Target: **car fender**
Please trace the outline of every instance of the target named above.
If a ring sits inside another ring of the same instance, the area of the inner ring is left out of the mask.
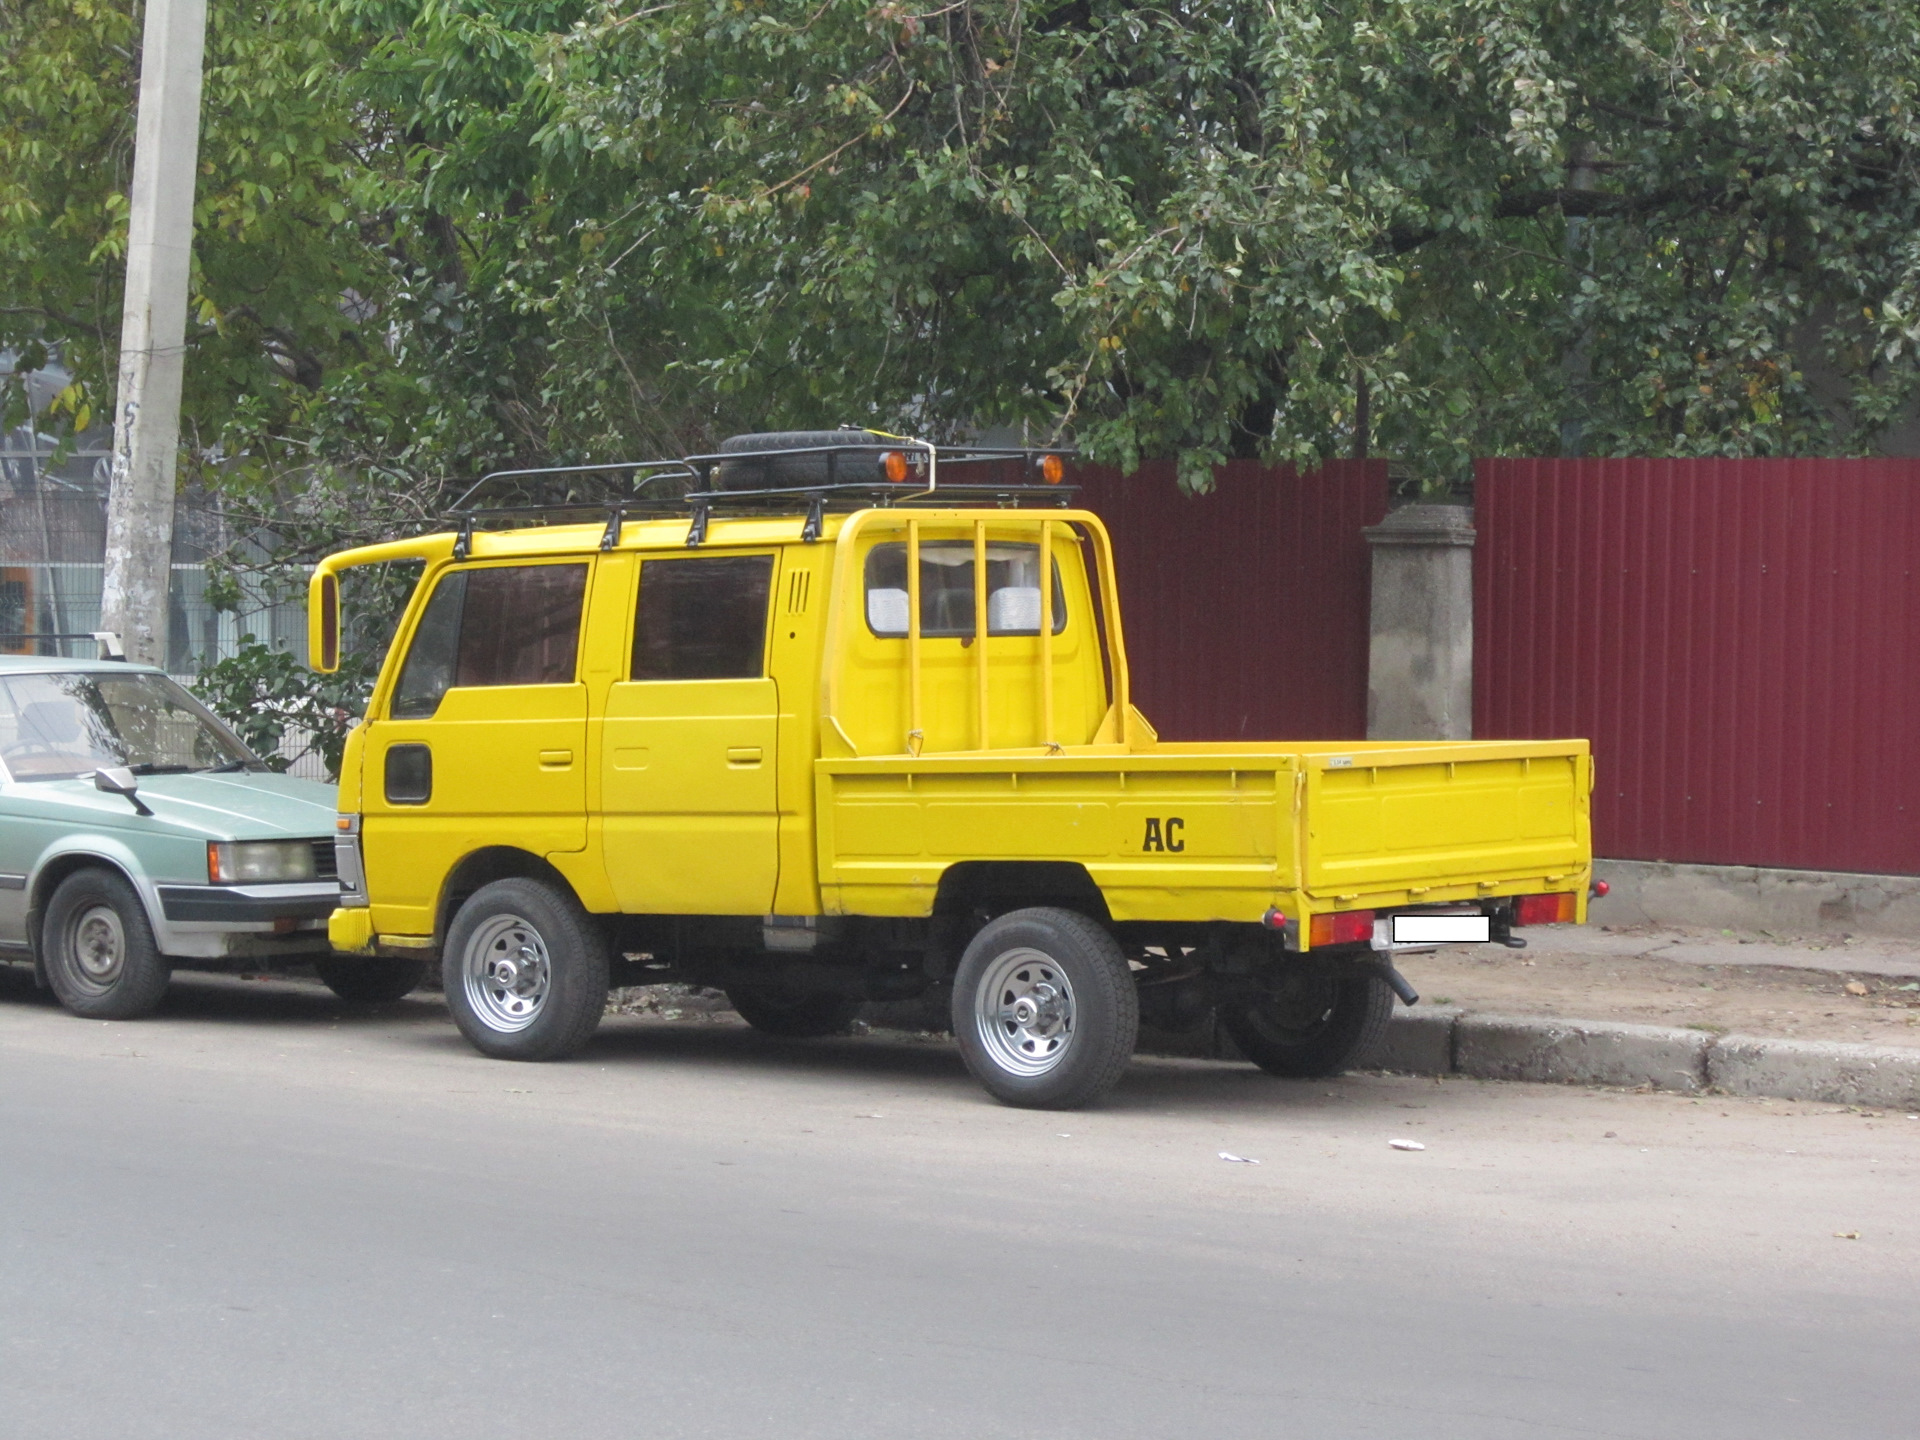
[[[45,881],[49,868],[60,868],[60,862],[76,858],[117,869],[134,888],[141,901],[149,924],[164,953],[170,927],[166,922],[160,904],[157,887],[130,846],[110,834],[75,832],[61,835],[38,856],[27,878],[27,938],[38,969],[40,920],[53,887]]]

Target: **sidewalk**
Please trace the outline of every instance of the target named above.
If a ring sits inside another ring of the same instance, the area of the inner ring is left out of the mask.
[[[1421,1008],[1452,1006],[1467,1011],[1689,1028],[1704,1032],[1920,1048],[1920,944],[1879,937],[1802,937],[1677,928],[1608,928],[1603,924],[1529,929],[1527,950],[1468,945],[1400,956],[1400,967],[1423,997]],[[1603,916],[1604,900],[1593,906]]]
[[[1685,1094],[1724,1093],[1920,1111],[1920,944],[1880,937],[1808,937],[1655,927],[1609,928],[1602,925],[1529,929],[1524,951],[1480,944],[1401,954],[1398,966],[1423,997],[1417,1008],[1397,1008],[1376,1068],[1405,1073],[1656,1089]],[[1142,1031],[1141,1053],[1238,1059],[1231,1042],[1211,1019],[1188,1034]]]

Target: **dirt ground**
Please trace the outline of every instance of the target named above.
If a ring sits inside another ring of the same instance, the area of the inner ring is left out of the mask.
[[[1884,940],[1734,935],[1728,932],[1689,932],[1570,927],[1539,937],[1525,952],[1490,946],[1456,947],[1399,956],[1399,966],[1421,993],[1425,1004],[1458,1006],[1464,1010],[1610,1020],[1772,1036],[1920,1047],[1920,950]]]

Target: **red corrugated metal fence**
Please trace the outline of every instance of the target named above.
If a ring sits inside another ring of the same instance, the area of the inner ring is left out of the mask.
[[[1233,461],[1220,469],[1213,492],[1193,498],[1178,491],[1171,463],[1150,463],[1132,476],[1083,467],[1076,476],[1083,505],[1099,514],[1113,535],[1135,702],[1166,740],[1351,738],[1365,734],[1368,654],[1370,558],[1361,530],[1386,514],[1387,476],[1384,462],[1336,462],[1309,475]]]
[[[1502,460],[1480,462],[1476,498],[1475,734],[1481,738],[1587,736],[1597,763],[1595,850],[1610,857],[1908,874],[1920,873],[1920,597],[1913,580],[1920,535],[1920,460]]]

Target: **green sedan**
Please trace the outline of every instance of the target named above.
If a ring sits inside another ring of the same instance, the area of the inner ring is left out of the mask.
[[[398,998],[421,980],[425,966],[332,954],[325,929],[339,892],[333,839],[336,813],[334,787],[273,772],[201,704],[159,669],[119,662],[0,655],[0,959],[27,960],[68,1011],[92,1018],[127,1020],[158,1005],[175,968],[266,969],[287,961],[311,961],[338,995],[365,1004]]]

